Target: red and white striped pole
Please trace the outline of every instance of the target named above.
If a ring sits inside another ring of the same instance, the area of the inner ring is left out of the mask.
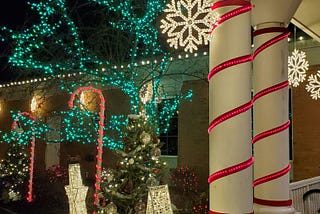
[[[287,38],[289,33],[286,28],[289,23],[301,0],[289,0],[285,1],[273,0],[253,0],[254,7],[253,12],[254,42],[255,51],[253,55],[253,69],[254,115],[253,119],[254,125],[254,137],[252,141],[254,145],[254,155],[255,159],[254,168],[254,211],[258,214],[291,214],[295,212],[290,199],[289,188],[289,173],[290,169],[289,158],[289,135],[288,128],[290,124],[288,116],[288,45]]]
[[[89,86],[87,87],[80,87],[72,94],[71,95],[70,99],[68,102],[69,107],[72,109],[74,105],[74,101],[76,96],[80,96],[81,92],[87,91],[91,91],[94,93],[98,94],[100,101],[99,107],[100,107],[99,115],[99,119],[98,126],[99,124],[97,143],[97,153],[96,157],[97,161],[96,166],[96,172],[95,176],[96,180],[95,182],[94,205],[98,206],[99,202],[99,198],[98,194],[101,190],[100,184],[102,179],[101,178],[102,168],[103,148],[104,125],[105,115],[104,117],[105,107],[105,100],[102,91],[93,87]]]
[[[249,0],[222,0],[214,2],[211,8],[214,12],[218,13],[220,17],[217,22],[213,25],[212,34],[212,39],[210,43],[210,69],[208,77],[209,83],[209,119],[210,124],[208,129],[209,137],[209,161],[210,175],[208,179],[210,186],[210,214],[235,213],[253,213],[252,163],[253,165],[251,138],[251,110],[252,105],[251,96],[251,12],[252,6]]]
[[[35,150],[35,135],[34,128],[33,126],[36,118],[28,112],[21,112],[20,114],[19,112],[17,119],[12,123],[11,128],[13,130],[15,129],[19,121],[19,118],[22,116],[29,117],[32,121],[32,126],[31,128],[33,132],[33,135],[31,136],[30,149],[30,153],[29,174],[28,185],[27,200],[28,202],[32,202],[33,200],[33,180],[34,168]]]

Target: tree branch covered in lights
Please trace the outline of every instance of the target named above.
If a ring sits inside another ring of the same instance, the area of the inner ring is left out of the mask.
[[[12,119],[13,117],[14,124],[15,126],[11,129],[10,133],[4,133],[2,136],[2,142],[10,143],[15,142],[22,145],[28,145],[31,141],[33,136],[37,139],[41,139],[45,140],[45,138],[44,133],[45,133],[51,130],[43,121],[39,118],[35,121],[26,116],[22,115],[18,112],[11,111]]]
[[[131,0],[87,0],[84,5],[82,1],[50,0],[43,0],[28,3],[31,8],[40,17],[36,23],[17,32],[5,27],[2,28],[2,40],[10,40],[14,47],[8,61],[11,65],[31,72],[38,71],[43,75],[49,77],[73,73],[82,74],[74,81],[60,80],[60,87],[70,93],[78,87],[85,85],[91,85],[98,88],[113,87],[119,87],[130,99],[131,111],[136,114],[142,111],[147,114],[149,119],[155,125],[169,121],[178,106],[181,99],[189,99],[191,94],[173,96],[172,103],[164,103],[166,112],[158,112],[157,107],[158,101],[167,98],[166,93],[160,93],[163,86],[162,79],[168,70],[169,60],[169,54],[164,51],[159,43],[157,27],[155,25],[156,19],[165,7],[166,0],[149,0],[145,1]],[[90,36],[94,29],[98,32],[101,22],[96,25],[94,21],[96,17],[103,18],[106,30],[122,35],[117,40],[113,37],[107,45],[111,47],[115,46],[119,43],[126,43],[127,54],[122,53],[121,62],[123,66],[112,64],[118,61],[111,56],[101,56],[101,44],[94,45],[94,43],[100,43],[112,34],[103,34],[99,39],[93,42]],[[151,82],[152,95],[149,100],[143,103],[140,98],[142,88]],[[136,65],[143,57],[146,61],[146,65],[142,67]],[[87,16],[92,11],[90,22],[85,20],[81,15]],[[70,4],[75,7],[70,9]]]

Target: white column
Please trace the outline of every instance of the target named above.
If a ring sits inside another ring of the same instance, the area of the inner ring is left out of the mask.
[[[249,160],[252,156],[251,135],[251,112],[250,108],[236,116],[230,118],[220,123],[212,129],[209,135],[209,161],[210,175]],[[225,113],[233,110],[245,104],[250,104],[251,96],[251,62],[250,61],[221,70],[212,77],[209,82],[209,123],[215,120]],[[212,39],[210,43],[210,72],[213,68],[222,63],[238,57],[251,55],[251,15],[250,11],[232,18],[218,25],[216,29],[212,32]],[[210,185],[210,213],[251,213],[253,209],[252,165],[243,170],[215,180]],[[222,15],[241,6],[227,6],[214,10]],[[241,1],[247,4],[251,1]]]
[[[277,214],[294,213],[294,209],[290,206],[289,183],[289,172],[285,172],[289,167],[289,153],[288,112],[288,86],[286,85],[288,77],[288,45],[287,38],[283,38],[265,49],[256,56],[253,63],[253,86],[254,96],[267,89],[275,88],[271,93],[267,93],[254,101],[254,139],[261,135],[262,137],[254,143],[254,156],[255,160],[254,167],[254,177],[255,183],[265,177],[269,182],[262,182],[254,187],[254,211],[258,214]],[[290,20],[301,1],[302,0],[266,0],[253,0],[254,7],[253,12],[253,25],[255,32],[261,32],[254,36],[254,46],[255,50],[272,40],[278,36],[282,35]],[[278,173],[279,176],[272,177]],[[267,136],[262,136],[264,132]]]
[[[45,165],[46,169],[54,165],[59,165],[60,163],[60,143],[48,143],[46,144],[45,155]],[[61,117],[59,116],[52,116],[54,117],[50,117],[47,119],[47,123],[53,130],[52,130],[46,133],[47,136],[46,136],[49,141],[53,141],[59,142],[60,138],[59,130],[61,129]]]

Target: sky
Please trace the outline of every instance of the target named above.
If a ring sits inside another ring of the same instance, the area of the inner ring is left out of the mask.
[[[0,25],[1,27],[5,26],[12,29],[17,28],[23,24],[26,16],[26,0],[3,0],[1,1],[0,12]],[[10,71],[8,67],[6,62],[7,60],[5,56],[7,55],[6,50],[8,49],[6,44],[1,42],[0,47],[0,55],[1,53],[0,62],[0,82],[5,82],[9,81],[13,79],[18,75],[17,72],[14,72]]]
[[[14,26],[18,24],[22,24],[24,20],[25,16],[25,9],[26,1],[24,0],[3,0],[1,1],[0,14],[0,21],[1,25],[7,25]]]

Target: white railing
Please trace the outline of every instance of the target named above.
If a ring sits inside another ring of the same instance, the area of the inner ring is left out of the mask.
[[[320,176],[312,178],[303,180],[295,182],[290,184],[290,195],[293,202],[293,205],[296,210],[297,213],[306,214],[316,214],[320,213]]]

